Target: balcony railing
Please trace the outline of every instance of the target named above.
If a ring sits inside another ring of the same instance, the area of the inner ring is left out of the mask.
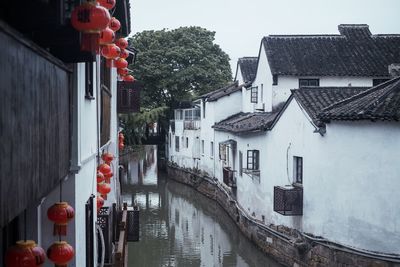
[[[274,211],[283,215],[292,216],[303,215],[303,188],[299,187],[288,187],[274,186]]]
[[[195,130],[200,129],[200,120],[190,120],[186,121],[185,119],[184,124],[184,130]]]
[[[234,170],[230,169],[230,167],[224,167],[223,170],[223,182],[227,185],[231,187],[236,187],[236,180],[234,176]]]

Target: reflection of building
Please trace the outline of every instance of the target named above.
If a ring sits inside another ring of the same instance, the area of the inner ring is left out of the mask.
[[[117,128],[117,70],[106,67],[106,60],[98,55],[80,51],[81,34],[73,29],[70,22],[71,12],[81,1],[50,1],[33,0],[22,3],[13,1],[0,1],[0,75],[2,79],[0,106],[0,121],[1,151],[7,155],[0,163],[1,174],[0,185],[0,266],[2,266],[6,249],[19,239],[24,239],[24,228],[26,227],[26,238],[34,240],[46,250],[59,237],[53,235],[53,223],[47,217],[47,211],[49,207],[60,200],[68,202],[75,210],[75,218],[67,224],[67,236],[61,237],[75,248],[75,258],[70,262],[71,266],[97,266],[98,251],[95,224],[97,220],[96,201],[92,196],[96,195],[96,172],[98,151],[109,151],[118,157]],[[130,31],[129,0],[119,0],[112,14],[121,22],[121,30],[116,34],[120,37],[127,36]],[[114,160],[112,167],[114,174],[111,185],[112,190],[106,203],[107,207],[117,200],[117,175],[118,160]],[[50,261],[46,260],[45,266],[53,266]]]
[[[293,36],[269,36],[262,39],[257,60],[250,58],[239,59],[236,83],[201,96],[197,103],[201,109],[200,123],[201,127],[194,138],[200,138],[200,159],[195,167],[218,179],[220,183],[233,192],[241,206],[256,220],[267,225],[280,225],[317,236],[322,236],[335,245],[341,244],[360,249],[371,257],[370,250],[386,253],[398,253],[398,241],[400,237],[395,224],[400,221],[399,214],[391,212],[400,205],[399,198],[393,199],[399,184],[399,164],[395,163],[400,146],[399,109],[400,81],[398,75],[400,56],[400,35],[372,35],[367,25],[339,25],[339,35]],[[170,154],[169,160],[181,167],[194,167],[185,163],[190,161],[191,146],[186,150],[173,150],[181,139],[176,137],[182,133],[171,129],[169,138]],[[195,141],[189,139],[189,144]]]

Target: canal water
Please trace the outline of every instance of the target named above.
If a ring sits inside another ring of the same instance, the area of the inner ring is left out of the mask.
[[[267,257],[260,251],[244,236],[238,230],[236,226],[224,211],[216,203],[189,187],[169,179],[164,174],[157,171],[157,146],[142,146],[139,152],[132,153],[123,157],[121,162],[124,167],[122,178],[122,200],[130,205],[136,203],[140,208],[140,242],[130,242],[128,246],[128,258],[129,266],[147,267],[174,266],[184,267],[199,266],[209,267],[220,266],[238,266],[242,267],[251,266],[261,267],[270,266],[282,266]]]

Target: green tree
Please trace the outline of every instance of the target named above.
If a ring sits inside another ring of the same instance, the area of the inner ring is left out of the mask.
[[[174,108],[178,102],[192,99],[197,96],[219,88],[223,86],[232,79],[232,75],[229,63],[229,57],[214,41],[215,33],[199,27],[182,27],[174,30],[144,31],[136,34],[130,40],[130,45],[139,51],[135,64],[132,68],[135,78],[143,83],[144,87],[141,96],[142,107],[153,108],[163,105]]]

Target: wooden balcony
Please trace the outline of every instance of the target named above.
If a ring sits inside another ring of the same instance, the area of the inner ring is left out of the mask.
[[[2,96],[0,100],[0,137],[2,141],[0,147],[4,157],[0,162],[1,177],[0,182],[0,227],[4,226],[27,207],[38,201],[56,187],[61,179],[67,176],[69,170],[70,142],[70,71],[62,62],[5,24],[0,21],[0,72],[1,82],[0,91]]]
[[[283,215],[290,216],[303,215],[303,187],[288,187],[274,186],[274,211]]]

